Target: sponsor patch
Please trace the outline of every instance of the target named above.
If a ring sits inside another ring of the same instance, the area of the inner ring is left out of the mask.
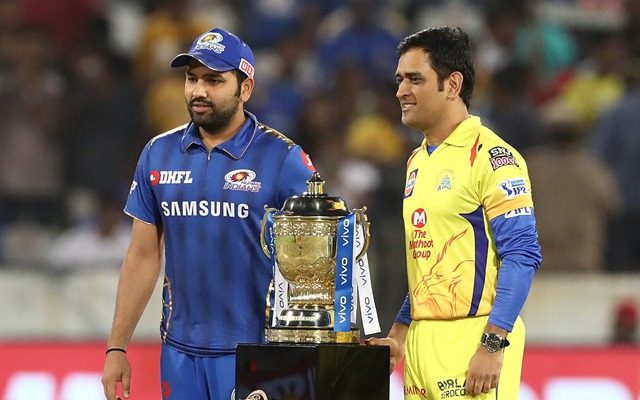
[[[504,147],[496,146],[489,150],[490,161],[493,171],[504,166],[512,165],[517,167],[519,166],[516,159],[510,150]]]
[[[153,186],[161,184],[189,184],[193,182],[191,171],[162,171],[154,170],[149,173],[150,184]]]
[[[138,182],[134,180],[131,185],[130,188],[129,194],[132,194],[135,190],[136,189],[138,184],[136,183]]]
[[[227,173],[224,178],[225,182],[223,188],[225,190],[234,190],[252,192],[259,192],[261,186],[261,182],[253,181],[256,177],[256,173],[254,171],[247,169],[237,169]]]
[[[427,222],[427,218],[425,210],[421,208],[418,208],[412,213],[411,222],[413,226],[417,228],[421,228],[425,226]]]
[[[508,211],[508,212],[504,214],[504,218],[508,219],[511,218],[524,215],[531,215],[532,213],[532,208],[530,207],[521,207],[523,208],[518,208],[514,210]]]
[[[408,177],[407,180],[405,187],[404,194],[404,198],[406,198],[410,197],[413,193],[417,176],[418,170],[419,169],[416,169],[411,172]]]
[[[525,179],[521,178],[516,178],[512,179],[507,179],[501,182],[498,186],[505,194],[505,197],[508,199],[514,198],[520,196],[529,194],[529,189],[527,188]]]
[[[426,399],[427,397],[427,392],[426,388],[417,386],[415,385],[404,385],[404,395],[407,396],[420,396]]]
[[[462,378],[452,377],[452,378],[441,380],[437,383],[440,390],[442,399],[446,398],[450,398],[459,397],[459,398],[466,397],[467,394],[464,385],[464,381]]]
[[[251,64],[251,63],[246,60],[243,57],[240,61],[239,69],[245,73],[248,77],[253,78],[255,69],[254,68]]]

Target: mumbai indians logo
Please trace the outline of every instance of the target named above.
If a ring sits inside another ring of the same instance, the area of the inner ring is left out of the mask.
[[[216,32],[210,32],[200,37],[194,49],[194,50],[198,50],[203,49],[214,51],[216,53],[220,54],[225,51],[225,46],[220,43],[223,39],[223,37],[220,33]]]
[[[404,198],[410,197],[413,193],[413,191],[415,186],[418,170],[419,169],[416,169],[411,172],[408,177],[405,188],[404,193]]]
[[[224,177],[225,183],[222,189],[229,190],[233,190],[253,192],[258,192],[261,187],[261,183],[254,181],[256,174],[254,171],[246,169],[239,169],[228,172]]]

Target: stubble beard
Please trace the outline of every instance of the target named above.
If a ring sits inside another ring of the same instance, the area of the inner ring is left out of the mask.
[[[194,124],[208,132],[215,132],[227,126],[237,111],[240,101],[239,97],[234,97],[233,101],[227,107],[221,108],[209,102],[211,109],[211,111],[204,114],[195,113],[191,108],[191,104],[190,102],[187,108],[190,116]]]

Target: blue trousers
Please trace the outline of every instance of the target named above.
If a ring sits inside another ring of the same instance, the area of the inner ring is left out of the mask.
[[[195,356],[183,353],[163,343],[161,354],[161,387],[163,400],[180,400],[187,399],[210,400],[230,400],[235,386],[235,355],[215,356]]]

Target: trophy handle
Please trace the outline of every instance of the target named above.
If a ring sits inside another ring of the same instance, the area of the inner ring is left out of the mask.
[[[260,241],[263,252],[270,260],[271,258],[271,254],[266,242],[265,237],[266,230],[266,226],[268,219],[268,215],[272,212],[277,211],[277,209],[265,206],[265,214],[264,214],[261,222],[261,226]]]
[[[353,209],[352,211],[355,215],[357,224],[361,225],[363,229],[364,243],[362,249],[358,255],[357,255],[356,259],[360,259],[361,257],[365,255],[368,249],[370,241],[370,233],[369,229],[370,225],[366,212],[367,209],[365,205],[360,209]]]
[[[271,303],[271,296],[273,293],[275,289],[274,285],[274,281],[275,280],[271,279],[269,285],[266,297],[265,320],[265,328],[269,328],[271,326],[271,322],[272,314],[274,311],[273,306]]]

